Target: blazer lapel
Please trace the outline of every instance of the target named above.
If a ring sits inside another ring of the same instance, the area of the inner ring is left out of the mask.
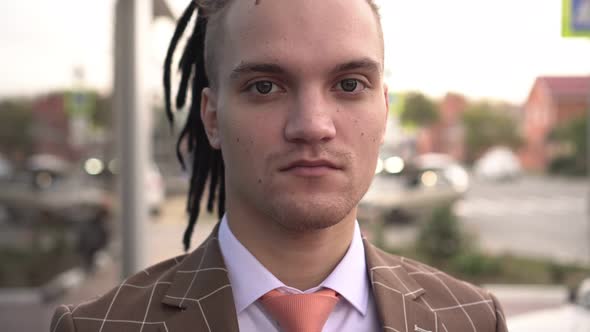
[[[181,263],[166,294],[162,300],[163,303],[168,305],[171,310],[178,310],[178,313],[171,315],[171,319],[166,320],[165,325],[162,331],[172,332],[191,331],[219,331],[238,332],[238,325],[231,287],[217,238],[218,226],[216,226],[208,239]]]
[[[442,331],[442,323],[436,313],[430,310],[423,297],[425,291],[406,270],[403,263],[403,258],[386,253],[375,247],[365,239],[363,239],[367,263],[367,269],[371,280],[373,293],[378,311],[383,327],[383,331],[415,332]]]

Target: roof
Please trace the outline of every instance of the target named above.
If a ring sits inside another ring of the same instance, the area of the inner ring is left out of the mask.
[[[555,99],[584,97],[588,99],[590,96],[590,76],[543,76],[538,78],[537,79],[536,84],[543,84],[548,89],[551,96]]]

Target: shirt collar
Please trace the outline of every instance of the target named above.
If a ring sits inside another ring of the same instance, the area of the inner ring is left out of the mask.
[[[303,293],[285,285],[261,264],[239,241],[230,230],[226,215],[221,220],[219,231],[219,242],[222,254],[224,258],[233,292],[236,311],[239,314],[249,306],[257,301],[261,296],[274,289],[279,288],[288,292],[298,292]],[[330,288],[337,292],[358,311],[364,316],[367,311],[370,287],[366,270],[365,253],[358,222],[355,222],[355,227],[351,244],[344,257],[328,277],[318,286],[306,291],[308,293],[323,287]]]

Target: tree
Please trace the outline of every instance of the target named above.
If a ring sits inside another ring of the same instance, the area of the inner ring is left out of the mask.
[[[12,157],[24,156],[30,153],[32,149],[32,143],[31,130],[33,118],[32,115],[32,106],[30,101],[22,99],[16,99],[12,100],[0,101],[0,151]]]
[[[401,123],[406,126],[415,127],[426,127],[438,121],[439,119],[439,114],[435,104],[429,99],[421,93],[409,93],[405,98],[405,99],[400,118]]]
[[[462,118],[465,132],[465,145],[467,158],[468,162],[472,162],[476,159],[488,149],[494,146],[501,145],[514,149],[518,148],[522,143],[522,139],[518,130],[518,125],[516,120],[508,114],[503,108],[487,103],[477,103],[469,106]]]
[[[584,115],[580,117],[572,119],[558,126],[552,130],[548,137],[548,142],[557,147],[560,147],[563,152],[553,157],[549,166],[549,171],[555,173],[560,173],[574,175],[585,175],[587,171],[587,117]]]

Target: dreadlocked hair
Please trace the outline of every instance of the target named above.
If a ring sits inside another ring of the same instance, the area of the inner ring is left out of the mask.
[[[205,69],[205,40],[208,20],[201,8],[214,8],[207,5],[226,1],[203,0],[203,6],[199,6],[192,0],[179,19],[165,58],[163,83],[166,115],[171,126],[173,126],[174,120],[171,97],[171,75],[172,59],[178,44],[194,14],[197,16],[192,33],[189,38],[183,51],[178,68],[181,76],[175,102],[176,109],[180,109],[185,106],[189,84],[191,89],[192,101],[189,107],[187,120],[179,136],[176,146],[176,153],[183,170],[187,169],[185,161],[181,150],[184,142],[188,145],[188,154],[192,156],[192,163],[189,190],[186,208],[189,215],[188,224],[183,236],[183,244],[186,252],[190,247],[191,237],[201,209],[201,202],[207,183],[209,184],[208,191],[208,198],[206,208],[212,214],[216,203],[219,218],[223,215],[225,210],[224,165],[220,151],[212,148],[208,141],[204,127],[200,117],[201,91],[210,85]]]

